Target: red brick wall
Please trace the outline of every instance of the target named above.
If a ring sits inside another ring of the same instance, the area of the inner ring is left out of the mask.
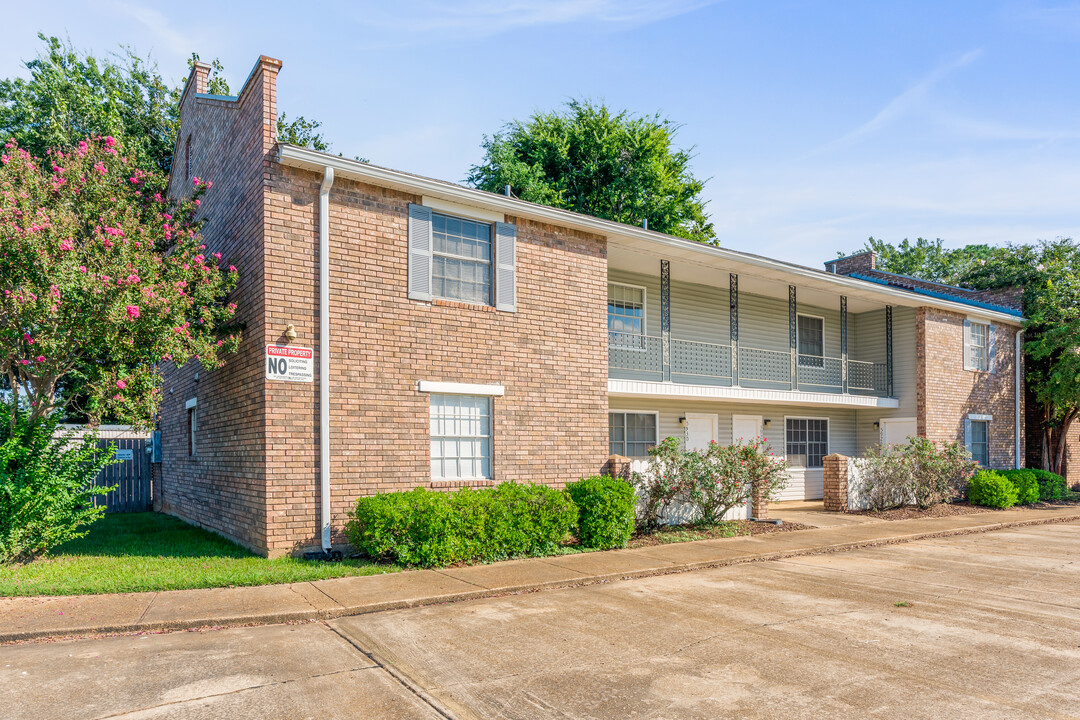
[[[160,509],[226,535],[254,549],[266,548],[265,429],[263,378],[263,271],[264,167],[276,136],[274,81],[280,62],[261,57],[236,103],[198,96],[190,90],[205,92],[206,67],[197,67],[181,106],[182,120],[169,193],[176,198],[190,193],[193,177],[213,181],[200,209],[208,253],[219,252],[239,269],[239,283],[231,299],[238,303],[237,320],[245,325],[240,352],[227,358],[225,368],[206,372],[195,361],[180,369],[164,363],[164,396],[161,411],[163,461],[160,475]],[[198,402],[197,456],[188,457],[186,401],[194,396]],[[190,178],[186,172],[188,138],[190,142]]]
[[[430,427],[428,397],[415,389],[418,380],[504,384],[506,395],[494,399],[494,481],[513,479],[559,485],[600,470],[607,457],[606,241],[601,237],[509,217],[517,226],[517,313],[455,303],[414,301],[407,298],[407,205],[420,197],[338,178],[330,194],[332,502],[335,540],[357,496],[430,485]],[[267,211],[266,248],[266,335],[271,338],[291,322],[298,332],[297,344],[318,348],[317,206],[321,174],[275,166]],[[317,542],[318,494],[318,385],[270,383],[267,388],[267,489],[269,549],[274,554]]]
[[[921,436],[940,441],[964,441],[964,419],[969,414],[986,414],[994,416],[990,426],[990,465],[996,468],[1013,468],[1015,461],[1015,335],[1018,328],[1000,324],[995,324],[997,336],[994,373],[966,370],[963,366],[963,315],[933,308],[919,308],[916,319],[917,359],[918,432]]]

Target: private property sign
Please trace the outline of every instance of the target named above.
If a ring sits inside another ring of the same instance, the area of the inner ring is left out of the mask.
[[[266,350],[266,379],[271,380],[297,382],[313,382],[314,373],[313,364],[314,353],[313,349],[300,347],[279,345],[267,345]]]

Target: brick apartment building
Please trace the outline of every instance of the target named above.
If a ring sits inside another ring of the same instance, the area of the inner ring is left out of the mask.
[[[236,98],[206,94],[208,66],[196,63],[182,96],[170,194],[182,197],[197,176],[214,182],[202,205],[206,244],[241,269],[234,297],[245,336],[239,352],[213,373],[191,366],[167,370],[161,417],[163,458],[157,495],[162,509],[272,556],[341,541],[347,513],[357,497],[382,491],[484,485],[509,479],[557,485],[601,471],[611,453],[640,459],[657,440],[676,434],[690,446],[760,433],[795,466],[789,498],[821,498],[821,458],[832,451],[855,455],[878,441],[901,442],[910,434],[965,442],[985,465],[1018,467],[1023,444],[1022,403],[1016,351],[1021,319],[1013,296],[989,296],[879,272],[868,255],[833,261],[821,272],[279,143],[276,130],[276,60],[261,56]]]

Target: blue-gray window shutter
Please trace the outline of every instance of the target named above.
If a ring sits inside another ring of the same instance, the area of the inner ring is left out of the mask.
[[[974,369],[974,359],[971,352],[972,337],[971,330],[971,323],[969,319],[963,320],[963,367],[966,371]]]
[[[420,205],[410,203],[408,207],[408,295],[409,299],[428,301],[432,300],[432,212],[430,208]]]
[[[988,371],[992,373],[995,372],[996,340],[997,332],[997,326],[992,324],[988,325]]]
[[[972,452],[972,441],[971,428],[972,422],[970,418],[964,418],[964,444],[970,456]]]
[[[515,312],[516,308],[516,226],[511,224],[498,222],[495,225],[495,305],[497,310]]]

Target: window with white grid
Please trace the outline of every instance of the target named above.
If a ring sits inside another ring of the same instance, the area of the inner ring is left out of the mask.
[[[627,457],[647,457],[649,449],[657,445],[657,415],[653,413],[609,412],[609,450],[611,454]]]
[[[985,323],[971,322],[969,333],[969,351],[972,365],[974,369],[982,371],[989,370],[990,362],[989,358],[990,354],[989,347],[990,325]]]
[[[430,398],[431,448],[431,475],[433,480],[491,479],[492,435],[491,398],[486,396],[448,395],[432,394]]]
[[[645,349],[645,289],[641,287],[609,283],[608,294],[608,315],[609,345],[617,347],[639,349]]]
[[[828,419],[788,418],[786,422],[786,456],[791,467],[819,468],[823,466],[823,457],[828,454]]]
[[[440,298],[478,304],[491,304],[492,268],[491,225],[434,213],[432,217],[432,287],[433,295]]]

